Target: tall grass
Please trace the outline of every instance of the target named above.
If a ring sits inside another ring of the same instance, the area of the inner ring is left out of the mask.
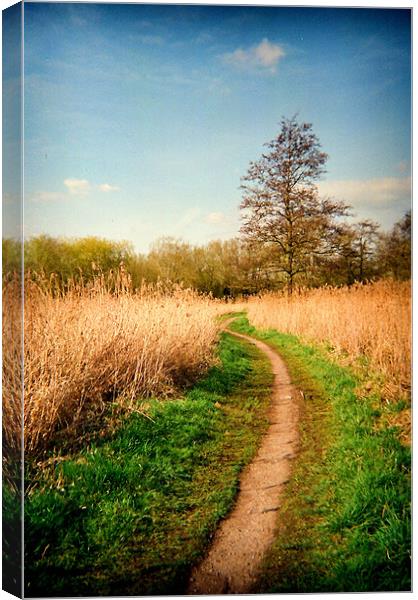
[[[331,344],[337,353],[344,354],[355,360],[361,358],[366,359],[368,368],[384,375],[389,395],[399,391],[409,391],[411,379],[411,297],[410,282],[395,282],[382,280],[371,284],[340,288],[324,288],[304,291],[292,297],[271,293],[249,301],[248,308],[248,315],[252,324],[259,328],[273,328],[285,333],[290,333],[301,337],[307,341],[324,342]]]
[[[25,449],[30,452],[46,447],[57,431],[86,426],[90,419],[95,419],[110,401],[123,401],[127,407],[137,396],[166,395],[172,393],[177,386],[189,384],[207,370],[214,360],[214,348],[218,338],[218,327],[213,317],[217,309],[216,303],[189,290],[175,288],[168,292],[158,287],[146,288],[133,295],[123,276],[104,278],[102,274],[89,286],[77,283],[64,292],[54,288],[54,281],[35,281],[29,276],[25,282],[24,323],[24,415]],[[17,443],[19,432],[14,417],[18,383],[14,370],[16,366],[7,330],[4,345],[3,378],[6,383],[4,390],[4,428],[9,444]],[[10,287],[13,281],[5,285],[5,310],[17,310],[18,296]]]
[[[23,356],[22,333],[22,288],[20,279],[16,274],[4,283],[2,293],[2,383],[3,445],[4,456],[14,461],[19,460],[21,449],[22,403],[22,360]]]

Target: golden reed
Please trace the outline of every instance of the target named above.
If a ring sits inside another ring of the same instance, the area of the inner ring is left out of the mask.
[[[346,354],[354,360],[366,356],[370,370],[381,373],[394,394],[411,390],[411,282],[398,282],[383,280],[366,285],[358,284],[350,287],[338,288],[323,288],[302,291],[290,298],[282,294],[268,293],[250,300],[248,304],[249,319],[254,326],[265,329],[270,328],[299,336],[308,342],[324,342],[332,345],[337,353]]]
[[[137,293],[131,293],[128,277],[123,272],[104,277],[102,273],[91,283],[75,282],[63,292],[53,277],[47,281],[32,274],[26,278],[24,298],[24,423],[25,449],[30,452],[46,447],[56,432],[79,426],[85,428],[87,419],[96,417],[108,401],[135,405],[136,398],[172,394],[175,388],[189,383],[201,375],[214,361],[214,349],[218,338],[219,328],[214,317],[219,310],[217,303],[192,291],[173,287],[169,291],[158,286],[144,287]],[[6,444],[11,448],[19,445],[20,380],[19,363],[12,329],[5,327],[3,333],[3,391],[4,413],[3,427]],[[3,314],[18,314],[20,310],[19,285],[14,279],[4,283]]]

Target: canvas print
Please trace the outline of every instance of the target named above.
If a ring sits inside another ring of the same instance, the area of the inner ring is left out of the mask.
[[[411,8],[140,4],[28,1],[3,9],[3,589],[18,597],[66,597],[411,591]]]

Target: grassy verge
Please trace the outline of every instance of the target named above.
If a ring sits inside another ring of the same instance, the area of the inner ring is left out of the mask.
[[[220,518],[226,514],[233,503],[240,471],[255,453],[259,439],[267,425],[265,414],[268,406],[272,379],[269,363],[255,348],[224,334],[220,346],[220,364],[180,400],[150,401],[149,418],[134,413],[108,438],[98,438],[83,450],[68,456],[53,455],[49,462],[28,465],[25,512],[27,596],[125,595],[170,594],[183,592],[191,565],[202,556]]]
[[[20,457],[13,456],[5,450],[3,454],[2,506],[2,589],[18,597],[22,595],[21,578],[22,549],[21,536],[21,530],[22,526],[21,511],[22,497],[21,488]],[[9,460],[6,464],[5,455]]]
[[[305,409],[301,425],[301,450],[278,517],[278,536],[266,559],[261,592],[308,592],[401,591],[410,589],[410,547],[411,539],[410,516],[410,450],[401,443],[399,428],[390,426],[392,411],[402,410],[402,404],[391,406],[380,403],[374,392],[359,395],[358,390],[364,387],[353,372],[334,363],[318,348],[302,345],[296,337],[271,331],[257,332],[242,316],[232,325],[233,329],[256,336],[278,349],[288,365],[294,383],[304,392]]]

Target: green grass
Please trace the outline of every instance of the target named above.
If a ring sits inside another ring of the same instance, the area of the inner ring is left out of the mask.
[[[22,571],[21,567],[22,559],[22,552],[21,533],[22,529],[21,508],[22,503],[20,457],[14,456],[11,452],[6,450],[3,454],[2,503],[2,589],[16,596],[21,596],[22,591],[21,580]],[[6,473],[6,455],[8,460]]]
[[[175,594],[184,592],[190,568],[204,553],[221,517],[227,514],[234,500],[240,471],[255,453],[259,440],[267,425],[266,414],[272,383],[270,364],[256,349],[225,334],[220,342],[220,364],[182,398],[168,401],[152,400],[148,418],[134,413],[107,439],[98,439],[88,447],[70,456],[60,457],[58,452],[52,464],[40,466],[34,462],[28,466],[25,511],[26,568],[26,594],[30,596],[59,596]]]
[[[240,316],[230,328],[259,337],[277,349],[288,365],[293,381],[304,393],[305,401],[301,424],[301,448],[278,518],[278,536],[266,559],[260,591],[285,593],[328,592],[403,591],[411,589],[410,568],[411,529],[410,524],[410,450],[399,442],[399,429],[385,425],[385,418],[392,408],[381,404],[377,411],[376,396],[358,397],[355,391],[361,383],[351,371],[332,362],[323,350],[301,344],[296,337],[272,331],[260,332],[249,326],[245,317]]]

